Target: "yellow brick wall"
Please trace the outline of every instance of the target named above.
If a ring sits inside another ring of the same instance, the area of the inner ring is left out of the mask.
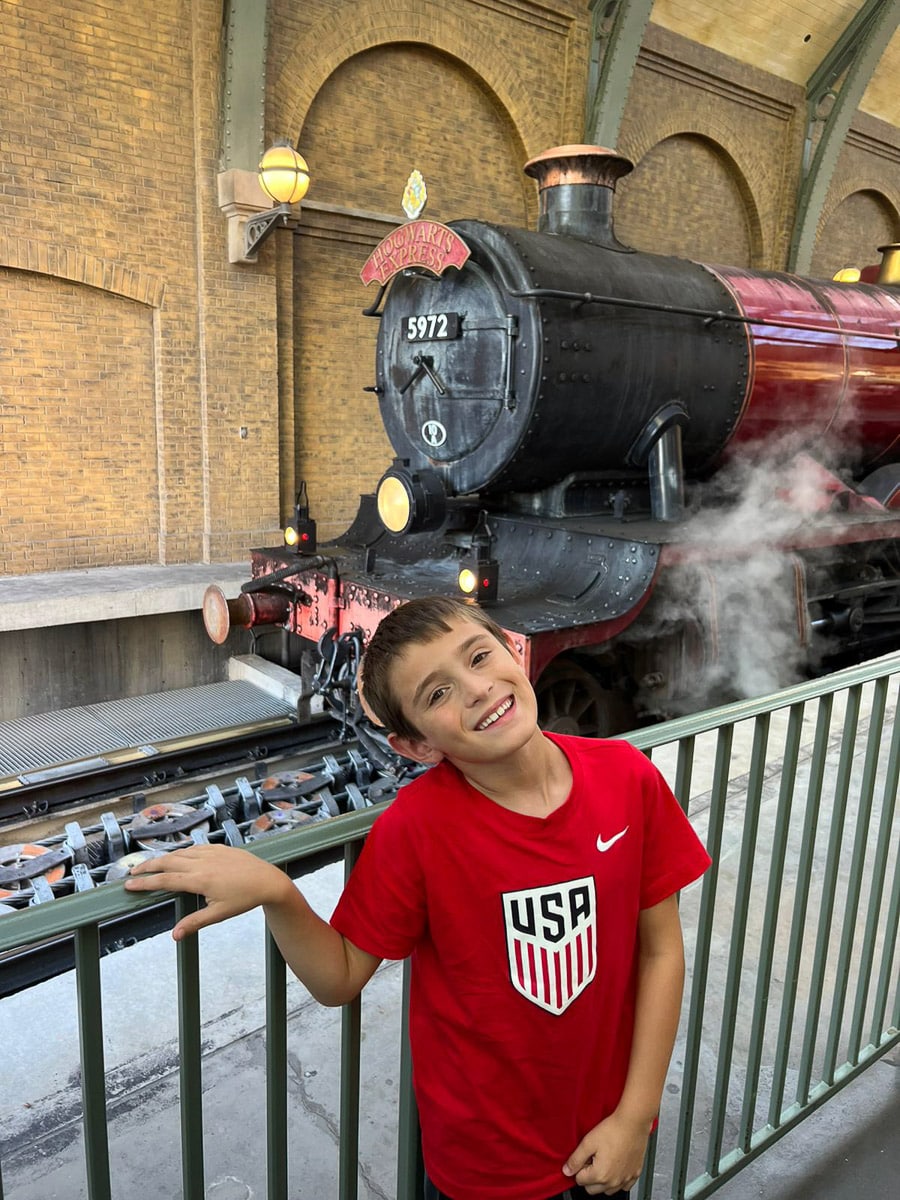
[[[4,117],[0,125],[0,306],[5,324],[0,360],[0,573],[137,562],[246,559],[249,546],[276,540],[300,479],[306,479],[324,537],[341,531],[391,456],[372,399],[374,324],[359,315],[373,297],[356,279],[368,252],[396,220],[404,181],[414,165],[427,177],[431,217],[481,216],[518,223],[535,219],[534,184],[520,173],[525,159],[554,144],[581,140],[590,10],[584,0],[354,0],[269,0],[266,136],[293,138],[309,156],[313,181],[297,232],[279,231],[251,265],[229,264],[215,183],[222,164],[222,0],[23,0],[3,6],[0,36]],[[630,90],[618,148],[638,165],[618,189],[617,228],[634,245],[765,267],[783,267],[791,228],[804,130],[803,86],[778,79],[651,24]],[[822,216],[823,264],[899,230],[898,134],[869,118],[853,126]]]
[[[0,444],[4,445],[0,491],[5,536],[0,544],[0,574],[93,566],[96,562],[143,563],[156,559],[159,516],[155,466],[157,446],[152,387],[152,311],[145,306],[98,289],[27,271],[0,271],[0,326],[5,331],[0,348],[0,368],[5,394],[15,399],[0,406]]]
[[[234,271],[225,260],[225,231],[215,194],[220,135],[221,4],[214,0],[160,0],[149,7],[131,0],[113,6],[93,0],[28,0],[4,7],[0,43],[5,98],[0,144],[4,173],[0,188],[0,295],[8,312],[0,370],[4,448],[14,446],[14,469],[0,471],[0,573],[124,563],[244,558],[248,541],[279,526],[277,494],[254,486],[278,457],[277,398],[273,378],[275,295],[267,270]]]

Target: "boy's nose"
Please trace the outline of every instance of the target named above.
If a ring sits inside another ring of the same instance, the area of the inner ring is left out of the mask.
[[[472,673],[467,679],[466,690],[467,704],[472,705],[483,702],[490,694],[493,686],[492,681],[486,679],[483,674]]]

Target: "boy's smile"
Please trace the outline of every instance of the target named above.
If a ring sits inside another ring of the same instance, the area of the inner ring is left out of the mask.
[[[535,697],[530,682],[515,657],[489,631],[470,621],[453,621],[450,631],[428,642],[410,644],[391,669],[391,685],[402,701],[405,716],[420,733],[421,739],[397,739],[401,751],[422,761],[435,762],[446,756],[453,762],[492,762],[518,750],[534,735],[539,735]]]

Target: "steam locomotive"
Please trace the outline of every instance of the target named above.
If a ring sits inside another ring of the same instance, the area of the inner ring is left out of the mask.
[[[203,606],[208,633],[221,643],[233,626],[279,628],[334,682],[388,611],[408,598],[430,593],[461,594],[488,606],[510,636],[537,690],[544,727],[598,736],[744,694],[761,694],[809,673],[888,651],[900,644],[900,245],[883,247],[881,267],[865,268],[858,282],[816,281],[780,273],[715,266],[634,250],[616,240],[612,217],[615,184],[633,164],[601,146],[552,148],[524,166],[540,187],[537,232],[469,219],[444,225],[414,215],[376,247],[361,274],[380,288],[367,314],[380,320],[374,391],[396,458],[345,534],[319,549],[303,488],[283,547],[252,550],[252,578],[235,601],[212,588]]]

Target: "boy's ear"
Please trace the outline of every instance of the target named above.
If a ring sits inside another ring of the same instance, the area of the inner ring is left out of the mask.
[[[392,749],[402,756],[421,763],[435,765],[445,757],[443,752],[433,747],[426,740],[403,737],[394,733],[388,733],[387,738],[388,742]]]

